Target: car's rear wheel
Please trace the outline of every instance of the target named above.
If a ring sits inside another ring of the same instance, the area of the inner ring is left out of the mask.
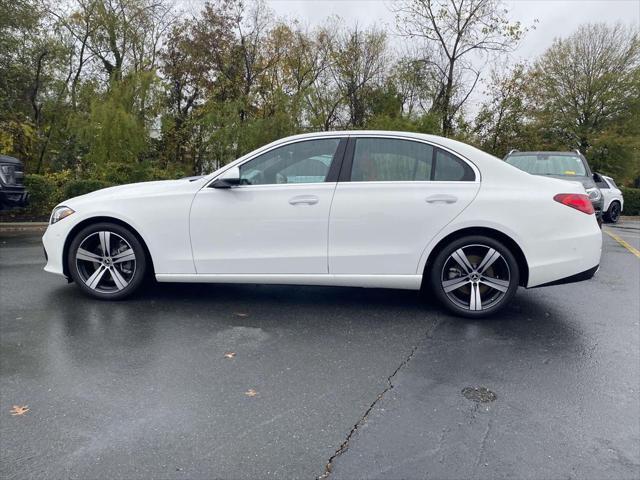
[[[127,229],[117,224],[111,223],[98,223],[86,227],[75,236],[70,245],[68,255],[68,270],[75,283],[86,293],[99,299],[115,300],[124,298],[135,292],[142,283],[145,277],[147,265],[145,251],[138,238]]]
[[[617,223],[619,219],[621,212],[621,206],[619,202],[613,201],[610,205],[607,211],[604,216],[606,221],[610,223]]]
[[[502,243],[492,238],[484,236],[470,236],[456,239],[440,251],[432,263],[429,274],[430,284],[436,296],[446,308],[458,315],[473,318],[479,318],[494,314],[503,308],[515,294],[519,284],[519,271],[518,264],[512,252]]]

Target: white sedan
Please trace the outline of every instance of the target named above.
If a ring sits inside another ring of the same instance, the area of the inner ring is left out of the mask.
[[[427,286],[444,305],[459,316],[478,317],[493,314],[505,306],[520,286],[535,287],[589,279],[599,269],[602,238],[590,200],[580,184],[531,175],[469,145],[441,137],[411,133],[370,131],[308,133],[281,139],[244,156],[209,175],[199,178],[142,183],[108,188],[65,201],[54,209],[43,242],[48,259],[45,270],[71,279],[85,292],[100,299],[121,299],[134,292],[149,273],[161,282],[255,283],[347,286],[420,290]]]

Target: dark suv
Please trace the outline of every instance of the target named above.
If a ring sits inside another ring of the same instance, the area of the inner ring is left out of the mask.
[[[596,185],[601,179],[599,175],[592,172],[585,157],[578,150],[571,152],[535,151],[524,152],[513,150],[505,156],[504,161],[522,170],[534,175],[542,175],[582,183],[592,203],[599,223],[601,224],[604,200],[602,193]]]
[[[28,199],[28,194],[23,183],[24,174],[22,162],[15,158],[3,155],[0,155],[0,210],[16,207],[21,207],[27,205]]]

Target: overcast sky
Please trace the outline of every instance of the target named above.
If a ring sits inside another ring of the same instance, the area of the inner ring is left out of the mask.
[[[581,23],[602,21],[609,22],[620,21],[624,23],[640,25],[640,0],[511,0],[504,2],[510,10],[512,19],[519,20],[526,26],[532,25],[537,18],[536,29],[529,32],[516,53],[516,57],[527,58],[535,57],[546,49],[554,38],[567,36]],[[393,2],[389,0],[266,0],[278,16],[291,16],[297,18],[306,24],[314,25],[320,23],[329,15],[335,14],[344,18],[347,24],[357,23],[363,26],[373,24],[383,25],[388,24],[393,31],[394,19],[388,8]]]
[[[533,59],[543,52],[555,38],[568,36],[581,24],[589,22],[622,22],[626,24],[640,25],[640,0],[508,0],[504,2],[510,11],[511,18],[522,22],[523,26],[533,26],[536,19],[535,29],[529,31],[517,50],[512,55],[512,61]],[[335,14],[341,16],[347,24],[372,25],[387,25],[390,32],[395,30],[394,18],[389,8],[393,0],[266,0],[277,16],[294,17],[311,26],[322,23],[327,16]],[[471,116],[475,115],[484,96],[483,92],[485,88],[482,81],[473,92],[466,107],[467,113]],[[390,38],[392,44],[396,44],[402,40]],[[487,78],[486,71],[482,78]]]
[[[568,36],[581,24],[589,22],[605,22],[610,23],[621,22],[628,25],[640,26],[640,0],[505,0],[505,4],[510,11],[510,19],[518,20],[526,27],[535,25],[535,29],[530,30],[512,56],[511,63],[520,60],[533,60],[552,44],[553,38],[562,38]],[[342,17],[347,25],[357,24],[361,26],[373,25],[386,26],[389,32],[395,32],[394,18],[389,8],[394,0],[266,0],[267,4],[273,9],[277,17],[290,17],[298,19],[304,25],[313,26],[323,23],[328,16],[335,15]],[[467,110],[471,115],[475,113],[483,96],[484,86],[480,83],[468,101]],[[200,9],[206,0],[178,0],[182,5],[187,7],[194,13]],[[392,45],[400,45],[404,40],[392,36],[389,40]]]

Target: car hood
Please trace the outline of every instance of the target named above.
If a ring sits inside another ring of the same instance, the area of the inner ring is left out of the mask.
[[[540,175],[543,176],[562,180],[582,184],[586,190],[587,189],[593,188],[596,186],[594,181],[590,177],[584,176],[578,176],[556,175]]]
[[[193,188],[194,191],[202,187],[204,177],[199,178],[186,178],[175,180],[168,180],[144,182],[128,184],[105,188],[83,195],[66,200],[63,204],[69,206],[77,204],[108,200],[112,198],[116,198],[120,199],[142,197],[153,196],[158,194],[169,193],[181,188]]]
[[[11,164],[18,165],[22,166],[22,162],[16,158],[4,155],[0,155],[0,163],[7,164]]]

